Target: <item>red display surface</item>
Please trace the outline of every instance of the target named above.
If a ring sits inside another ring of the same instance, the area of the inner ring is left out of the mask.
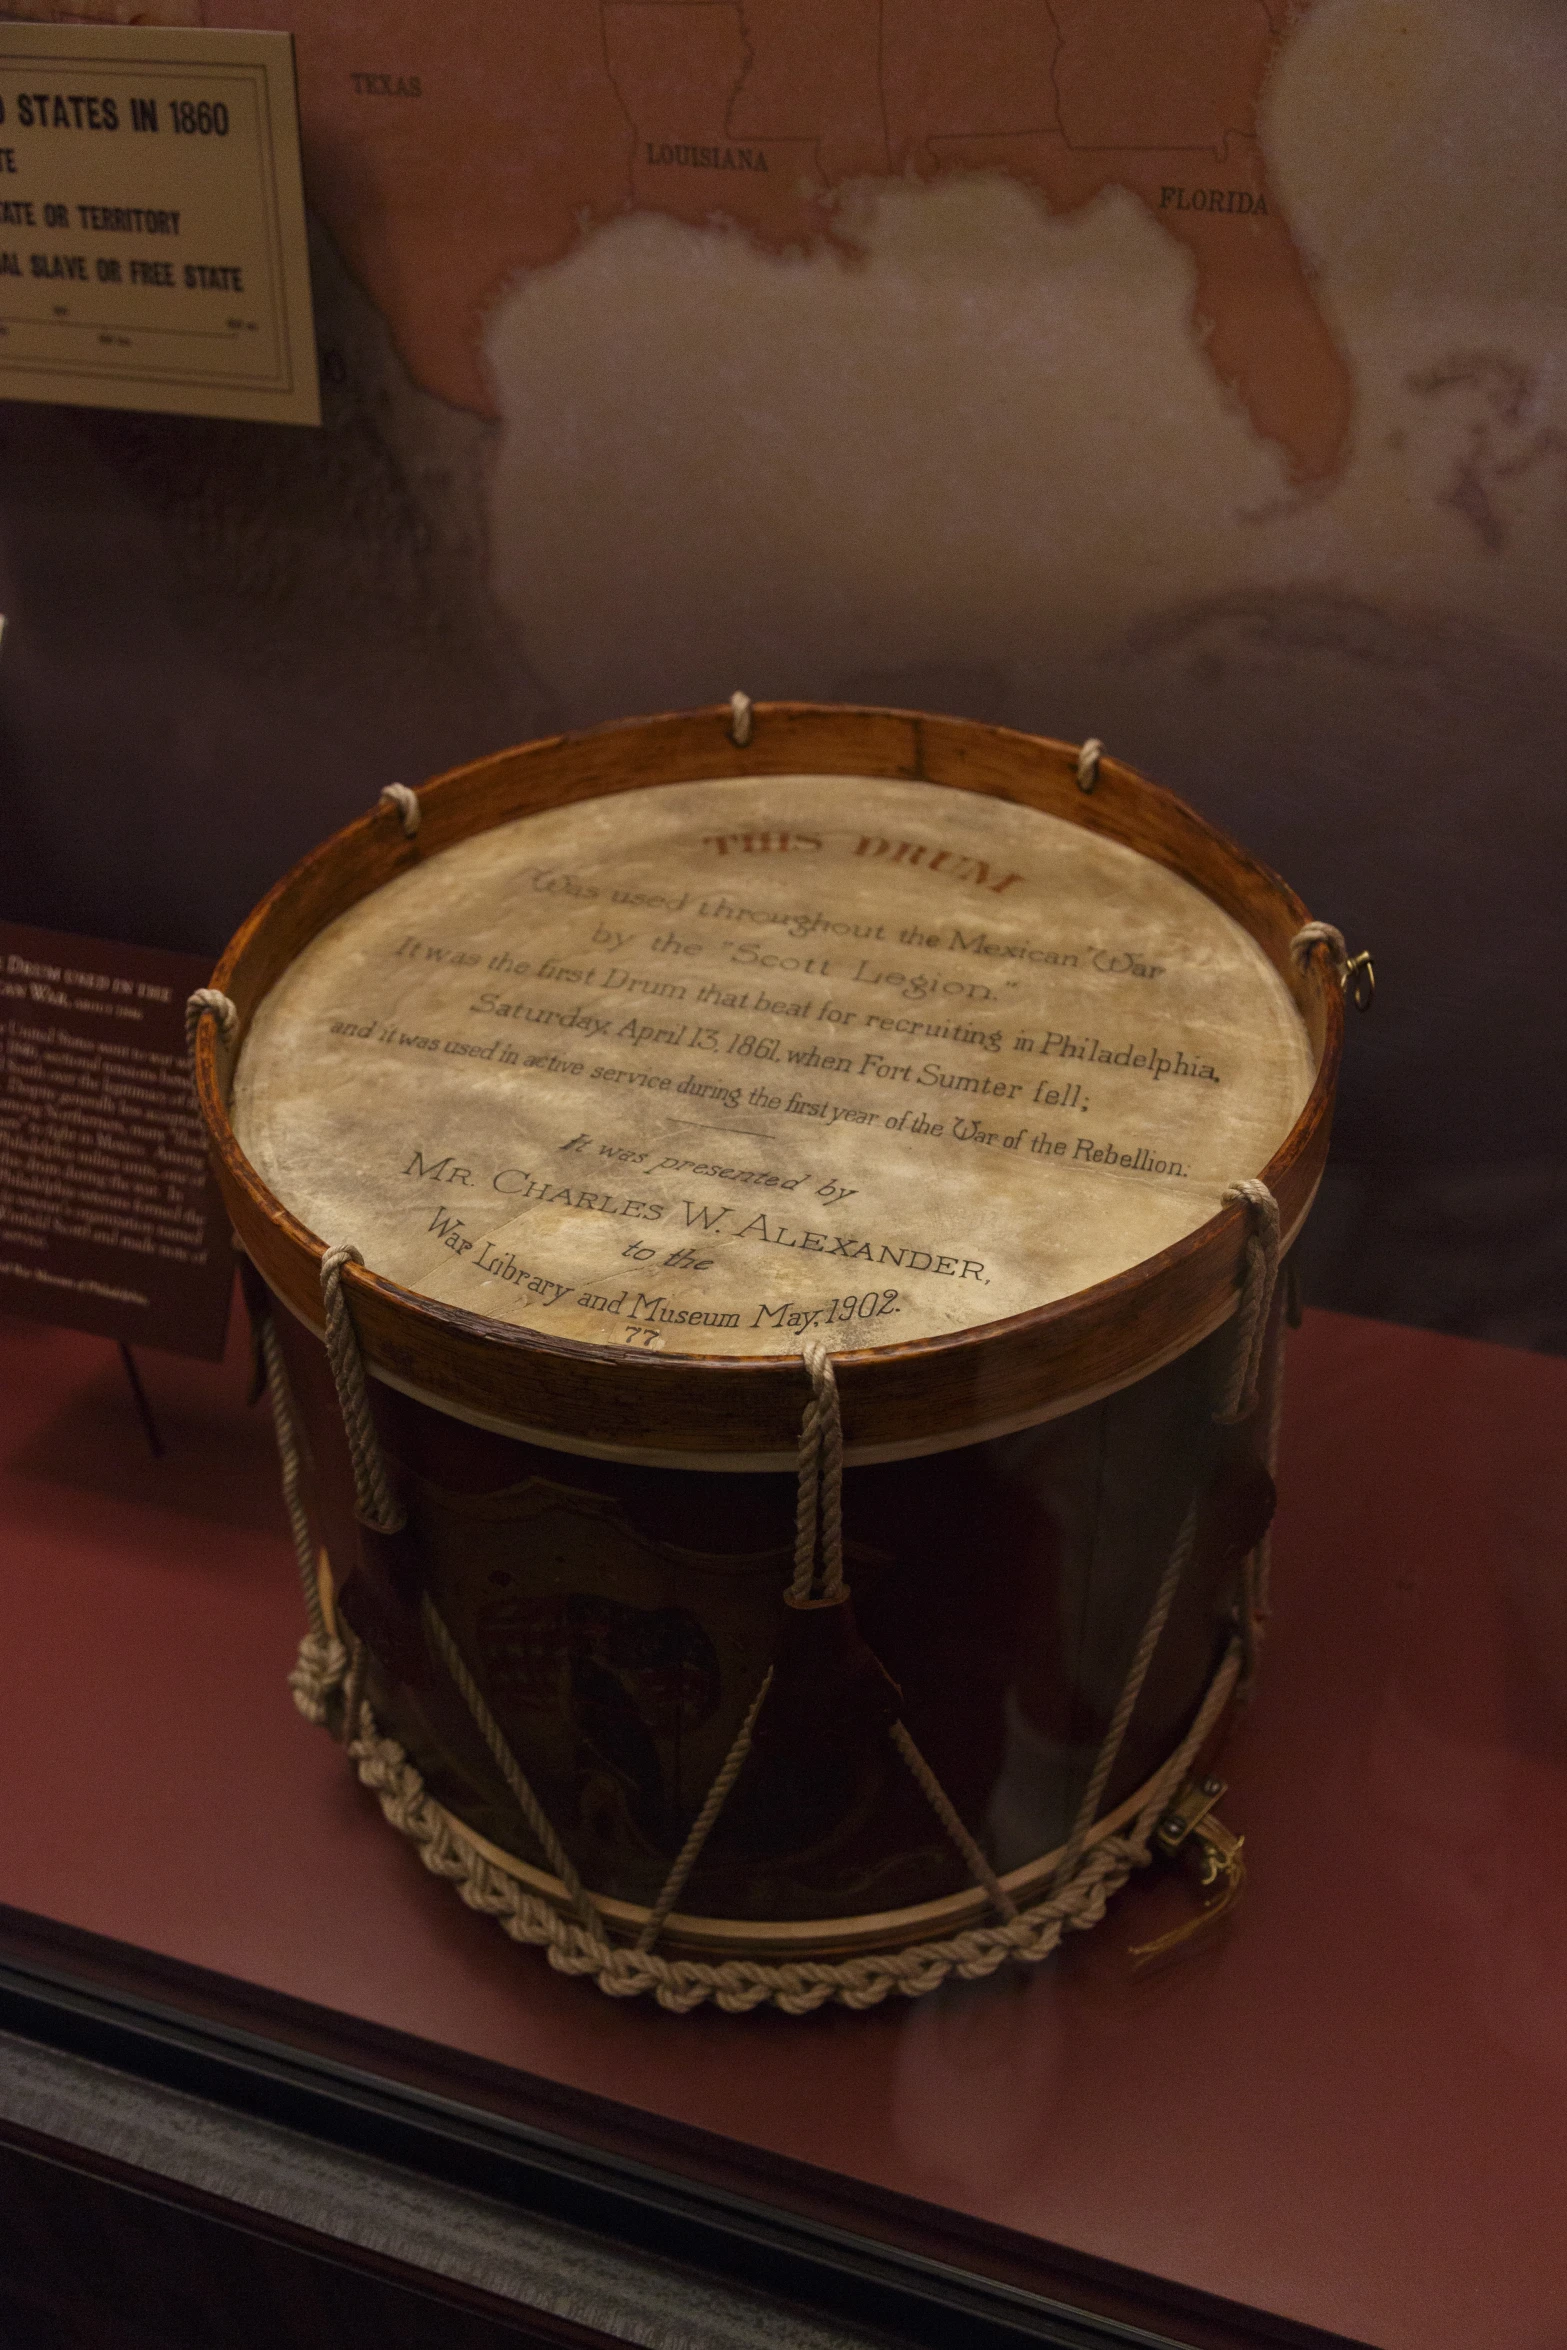
[[[672,2017],[562,1979],[463,1908],[385,1825],[329,1740],[297,1717],[284,1684],[302,1618],[264,1410],[246,1417],[237,1357],[219,1373],[159,1357],[144,1366],[169,1455],[150,1459],[110,1348],[48,1327],[0,1324],[0,1570],[6,1583],[0,1733],[9,1798],[0,1816],[0,1903],[649,2117],[673,2144],[693,2132],[773,2156],[1390,2350],[1559,2350],[1567,2340],[1567,1993],[1567,1582],[1560,1551],[1567,1506],[1567,1364],[1340,1317],[1314,1314],[1292,1344],[1274,1578],[1276,1617],[1256,1704],[1227,1749],[1225,1819],[1248,1836],[1251,1887],[1232,1927],[1177,1966],[1134,1980],[1125,1949],[1170,1920],[1171,1888],[1139,1884],[1051,1968],[861,2015]]]

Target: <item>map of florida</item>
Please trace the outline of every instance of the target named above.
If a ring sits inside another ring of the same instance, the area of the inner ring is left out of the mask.
[[[296,30],[309,197],[383,316],[416,381],[454,404],[494,414],[481,343],[487,311],[520,274],[565,259],[595,227],[643,210],[701,227],[733,222],[767,251],[854,250],[837,215],[848,182],[1004,173],[1068,216],[1111,188],[1129,191],[1195,264],[1193,327],[1208,362],[1302,487],[1331,479],[1344,461],[1352,385],[1266,171],[1256,120],[1264,83],[1310,0],[507,0],[355,0],[300,17],[293,0],[207,0],[207,20]]]

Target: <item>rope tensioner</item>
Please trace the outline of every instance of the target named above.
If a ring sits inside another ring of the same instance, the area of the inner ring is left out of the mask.
[[[599,1905],[581,1879],[444,1620],[426,1593],[419,1606],[424,1640],[441,1660],[555,1875],[565,1908],[531,1892],[489,1860],[427,1792],[401,1746],[381,1732],[365,1692],[366,1646],[348,1644],[328,1626],[321,1599],[319,1566],[299,1490],[300,1450],[286,1375],[269,1316],[262,1333],[290,1521],[309,1622],[289,1684],[305,1718],[323,1723],[338,1691],[343,1743],[389,1821],[414,1840],[427,1867],[454,1882],[467,1905],[489,1912],[515,1940],[543,1945],[557,1970],[591,1975],[612,1996],[652,1992],[662,2006],[684,2012],[708,2000],[735,2012],[769,2002],[790,2013],[808,2013],[830,1999],[857,2008],[934,1989],[951,1975],[981,1978],[1011,1959],[1038,1964],[1068,1931],[1097,1924],[1111,1895],[1150,1857],[1157,1829],[1235,1689],[1245,1656],[1242,1638],[1231,1639],[1184,1741],[1152,1780],[1134,1819],[1122,1831],[1090,1840],[1100,1804],[1195,1542],[1198,1498],[1186,1513],[1046,1895],[1019,1908],[896,1711],[888,1726],[891,1741],[999,1920],[933,1942],[837,1960],[708,1962],[661,1956],[655,1947],[745,1764],[776,1677],[770,1666],[633,1943],[610,1942]],[[835,1369],[827,1348],[813,1341],[801,1355],[813,1392],[802,1419],[797,1480],[795,1568],[785,1602],[815,1618],[841,1608],[852,1623],[842,1532],[843,1432]],[[364,1260],[346,1244],[326,1253],[321,1268],[326,1344],[354,1475],[357,1516],[372,1533],[399,1534],[406,1523],[385,1461],[343,1281],[344,1266]],[[1232,1187],[1254,1214],[1232,1368],[1217,1420],[1242,1417],[1255,1403],[1257,1355],[1277,1272],[1278,1214],[1264,1185]]]

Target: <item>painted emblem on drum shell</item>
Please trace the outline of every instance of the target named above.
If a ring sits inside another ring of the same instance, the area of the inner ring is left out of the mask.
[[[687,1607],[639,1607],[585,1591],[529,1594],[509,1569],[497,1569],[489,1579],[501,1589],[476,1612],[477,1653],[483,1658],[493,1704],[508,1715],[529,1712],[566,1719],[576,1729],[586,1760],[619,1780],[637,1824],[657,1840],[665,1834],[671,1794],[660,1746],[675,1746],[710,1721],[721,1699],[719,1656],[698,1618]]]
[[[522,1767],[584,1877],[625,1899],[651,1900],[769,1666],[782,1666],[790,1632],[824,1629],[783,1606],[793,1555],[782,1547],[735,1553],[703,1552],[649,1536],[614,1498],[536,1477],[500,1492],[467,1495],[410,1478],[408,1501],[432,1594]],[[762,1737],[703,1858],[705,1895],[729,1914],[807,1914],[862,1899],[873,1885],[894,1901],[945,1888],[956,1864],[888,1743],[881,1715],[862,1721],[855,1692],[833,1674],[807,1767],[798,1738]],[[509,1800],[487,1793],[488,1772],[442,1795],[502,1845],[517,1841]],[[850,1543],[851,1560],[890,1568],[892,1555]],[[453,1722],[446,1719],[436,1745],[453,1752]],[[774,1732],[791,1706],[781,1688]],[[436,1760],[408,1722],[416,1747]],[[889,1804],[898,1821],[889,1846]]]
[[[652,1538],[611,1497],[540,1478],[491,1494],[457,1493],[419,1480],[408,1495],[432,1591],[464,1654],[473,1660],[496,1718],[578,1862],[626,1883],[657,1873],[721,1762],[769,1660],[789,1558],[782,1549],[710,1554]]]

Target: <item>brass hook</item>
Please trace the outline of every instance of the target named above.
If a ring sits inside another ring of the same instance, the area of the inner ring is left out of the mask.
[[[1169,1858],[1186,1849],[1195,1855],[1197,1883],[1205,1890],[1218,1886],[1216,1897],[1204,1903],[1191,1919],[1149,1942],[1130,1948],[1132,1962],[1141,1968],[1204,1933],[1236,1904],[1245,1885],[1244,1838],[1234,1834],[1217,1818],[1214,1807],[1227,1790],[1222,1779],[1187,1780],[1156,1825],[1152,1841]]]
[[[1370,1010],[1374,1001],[1376,985],[1375,969],[1370,952],[1364,950],[1347,960],[1341,978],[1341,985],[1358,1012],[1364,1013]]]

